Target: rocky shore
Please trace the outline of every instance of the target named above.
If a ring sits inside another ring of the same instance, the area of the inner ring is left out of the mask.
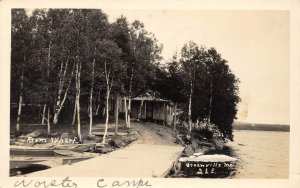
[[[233,157],[233,151],[230,147],[226,145],[227,140],[217,135],[219,134],[214,134],[215,130],[211,129],[212,130],[204,129],[200,130],[198,129],[190,135],[186,134],[178,134],[177,136],[178,142],[184,146],[184,149],[177,163],[173,167],[170,171],[167,177],[175,178],[188,177],[200,177],[207,178],[216,177],[218,178],[232,176],[235,172],[235,164],[237,159]],[[179,128],[179,133],[185,133],[184,127],[182,132]]]
[[[107,138],[106,143],[102,144],[102,137],[99,133],[101,129],[91,135],[84,134],[82,142],[79,141],[75,133],[72,129],[67,129],[61,130],[58,128],[49,135],[47,135],[46,129],[41,128],[37,130],[30,130],[34,128],[30,128],[17,135],[11,133],[10,140],[10,144],[13,148],[13,146],[37,148],[58,149],[65,149],[77,152],[107,153],[119,148],[125,147],[132,142],[136,140],[138,134],[136,131],[129,129],[120,129],[118,134],[112,133],[113,134],[108,134]]]

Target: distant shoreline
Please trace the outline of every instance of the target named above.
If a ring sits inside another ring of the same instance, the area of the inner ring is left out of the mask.
[[[271,131],[286,132],[290,132],[290,127],[289,125],[275,124],[265,124],[245,123],[237,122],[232,125],[233,126],[233,130],[247,130],[264,131]]]
[[[291,131],[287,131],[275,130],[276,131],[272,130],[257,130],[243,129],[233,129],[233,132],[242,131],[257,132],[257,131],[262,132],[284,132],[288,133]]]

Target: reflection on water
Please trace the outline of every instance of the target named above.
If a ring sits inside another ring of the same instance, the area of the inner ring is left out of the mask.
[[[71,164],[86,160],[96,156],[96,155],[89,153],[83,153],[75,152],[68,150],[55,150],[51,149],[31,148],[16,147],[12,147],[10,150],[10,176],[22,175],[37,171],[43,170],[54,167],[62,165]]]
[[[48,169],[50,168],[49,166],[37,164],[29,164],[21,167],[11,168],[10,171],[10,176],[22,175],[37,171]]]
[[[247,131],[244,130],[240,131],[234,131],[234,142],[229,143],[229,145],[233,150],[230,155],[238,158],[237,169],[237,173],[231,178],[272,178],[277,179],[288,178],[289,172],[289,132],[258,131]]]

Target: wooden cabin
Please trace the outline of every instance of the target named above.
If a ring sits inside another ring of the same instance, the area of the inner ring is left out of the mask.
[[[171,101],[155,98],[151,96],[147,96],[145,97],[137,97],[132,99],[131,104],[131,118],[134,119],[138,119],[138,116],[141,103],[143,102],[141,113],[141,119],[139,120],[158,123],[169,125],[171,125],[173,120],[174,109],[173,104]],[[125,112],[125,107],[123,99],[119,101],[119,112],[122,114],[126,113]],[[114,108],[114,102],[113,98],[110,102],[110,111],[113,112]],[[128,100],[127,103],[128,105]]]

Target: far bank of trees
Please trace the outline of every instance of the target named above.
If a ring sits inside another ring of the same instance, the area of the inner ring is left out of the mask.
[[[104,113],[105,131],[102,142],[105,142],[109,118],[109,99],[113,98],[116,101],[123,101],[126,108],[124,116],[127,128],[130,128],[131,100],[138,96],[143,98],[149,93],[174,102],[174,107],[182,109],[185,114],[185,119],[188,123],[188,130],[192,131],[192,122],[207,121],[216,124],[225,136],[230,138],[232,134],[231,125],[237,113],[237,105],[239,101],[237,79],[230,69],[227,63],[214,48],[205,49],[192,42],[185,45],[179,55],[166,64],[161,63],[161,58],[162,45],[158,43],[154,35],[146,30],[143,23],[139,21],[129,23],[126,18],[122,16],[112,23],[108,22],[107,15],[100,10],[92,9],[35,9],[29,16],[24,9],[12,9],[11,78],[11,103],[17,105],[15,126],[18,132],[24,117],[24,105],[29,105],[39,106],[42,117],[41,124],[47,124],[49,135],[53,126],[58,126],[65,119],[62,114],[65,109],[71,118],[69,124],[76,125],[77,133],[81,141],[82,117],[87,118],[89,123],[89,133],[91,133],[94,118]],[[118,131],[119,104],[115,102],[115,131]],[[105,105],[105,112],[100,112],[100,105]],[[174,127],[176,130],[176,112],[174,118]]]

